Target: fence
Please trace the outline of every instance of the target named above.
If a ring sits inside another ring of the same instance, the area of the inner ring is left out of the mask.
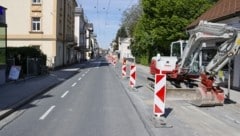
[[[43,60],[39,58],[28,58],[26,59],[25,60],[21,65],[22,69],[21,73],[20,78],[32,76],[35,76],[43,74],[47,74],[48,72],[48,67],[43,64],[45,63],[41,61]],[[11,66],[15,65],[15,58],[10,58],[12,59],[7,59],[7,69],[6,73],[8,76],[11,68]]]

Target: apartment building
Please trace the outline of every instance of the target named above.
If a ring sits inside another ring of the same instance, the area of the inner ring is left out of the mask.
[[[83,8],[81,7],[77,7],[75,10],[75,37],[77,40],[77,45],[76,49],[80,50],[79,51],[77,58],[79,62],[80,61],[86,60],[86,50],[87,52],[86,43],[86,34],[88,21],[87,20],[85,17]]]
[[[76,41],[74,37],[74,10],[77,5],[76,0],[23,0],[19,1],[13,0],[0,0],[1,5],[8,8],[7,12],[8,16],[6,20],[8,27],[8,32],[7,37],[8,43],[8,47],[32,46],[41,49],[43,53],[47,55],[47,65],[51,67],[56,67],[72,63],[76,60],[77,51],[73,48],[76,46]]]

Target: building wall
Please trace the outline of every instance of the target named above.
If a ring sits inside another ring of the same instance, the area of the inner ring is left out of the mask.
[[[15,0],[0,0],[1,5],[2,5],[8,8],[7,13],[8,17],[7,15],[6,21],[8,25],[8,33],[12,35],[24,34],[28,34],[29,28],[29,24],[27,23],[31,23],[27,20],[29,20],[30,11],[29,6],[31,1],[29,0],[23,0],[20,5],[20,2],[16,2]],[[15,24],[21,24],[21,27],[18,25]],[[19,19],[19,17],[23,18],[25,19]]]
[[[83,8],[81,7],[77,7],[75,10],[75,37],[77,40],[77,47],[79,48],[79,52],[77,54],[77,59],[80,63],[80,61],[85,60],[86,57],[85,52],[86,46],[85,42],[86,44],[86,37],[85,39],[86,32],[85,34],[86,29],[85,24],[86,26],[86,21],[84,17],[84,15]]]
[[[75,30],[74,34],[75,32],[75,37],[77,37],[77,46],[80,46],[80,15],[75,15]]]
[[[33,4],[31,0],[24,0],[17,2],[14,0],[0,0],[0,2],[4,5],[8,6],[8,16],[6,22],[7,20],[8,26],[8,47],[34,46],[39,46],[43,53],[47,55],[47,58],[51,58],[56,56],[55,45],[56,47],[56,34],[54,26],[56,21],[55,20],[56,16],[54,11],[57,11],[53,8],[55,8],[56,1],[55,0],[51,1],[42,0],[42,3],[37,5]],[[32,17],[40,17],[41,19],[41,28],[40,26],[41,31],[39,32],[32,32],[32,21],[31,23]]]
[[[119,39],[119,45],[120,59],[122,60],[124,58],[133,58],[130,48],[131,40],[131,38],[122,38],[124,39],[120,38]]]
[[[70,40],[74,41],[74,11],[76,4],[76,0],[70,0],[66,1],[66,12],[65,23],[64,21],[64,0],[41,0],[41,4],[32,4],[32,0],[23,0],[19,1],[13,0],[0,0],[1,5],[8,7],[7,13],[8,15],[6,22],[8,23],[8,46],[12,46],[16,47],[23,46],[39,46],[43,53],[47,55],[48,60],[47,62],[48,66],[53,66],[55,67],[60,66],[69,62],[75,52],[72,48],[68,50],[68,43]],[[32,26],[32,17],[41,17],[41,32],[31,32]],[[64,30],[66,31],[64,36]],[[64,27],[64,23],[65,25],[65,30]],[[65,39],[68,38],[68,41]]]

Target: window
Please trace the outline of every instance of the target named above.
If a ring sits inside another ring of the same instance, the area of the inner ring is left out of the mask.
[[[32,0],[32,3],[35,4],[41,4],[41,0]]]
[[[32,20],[32,31],[35,32],[39,32],[41,30],[41,26],[40,17],[33,17]]]
[[[172,44],[172,55],[171,53],[172,56],[181,57],[181,46],[179,42]]]

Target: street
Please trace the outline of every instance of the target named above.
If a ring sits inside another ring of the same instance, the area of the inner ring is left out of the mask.
[[[133,136],[147,136],[148,134],[143,123],[138,116],[125,91],[111,69],[104,60],[93,61],[87,68],[81,70],[81,72],[58,86],[52,89],[47,93],[41,96],[31,103],[23,107],[24,111],[23,113],[19,115],[7,125],[1,129],[0,134],[2,136],[74,136],[78,135],[87,136],[112,136],[116,135]]]
[[[4,119],[0,121],[0,136],[74,136],[78,135],[85,136],[155,136],[160,135],[175,136],[179,135],[190,136],[197,136],[214,135],[223,136],[228,135],[235,136],[239,135],[240,124],[239,103],[232,103],[221,106],[201,108],[192,105],[183,99],[169,99],[167,95],[166,108],[166,112],[163,118],[166,123],[173,127],[159,128],[154,125],[152,109],[153,105],[153,91],[146,87],[146,78],[148,75],[148,68],[137,64],[137,77],[135,90],[129,87],[129,77],[121,78],[121,64],[119,63],[115,66],[108,63],[103,57],[89,62],[86,66],[80,69],[78,73],[50,90],[44,94],[39,96],[31,102],[21,107]],[[235,98],[239,98],[239,92],[234,92]],[[129,73],[129,68],[127,68],[127,76]],[[73,70],[69,68],[63,71]]]

